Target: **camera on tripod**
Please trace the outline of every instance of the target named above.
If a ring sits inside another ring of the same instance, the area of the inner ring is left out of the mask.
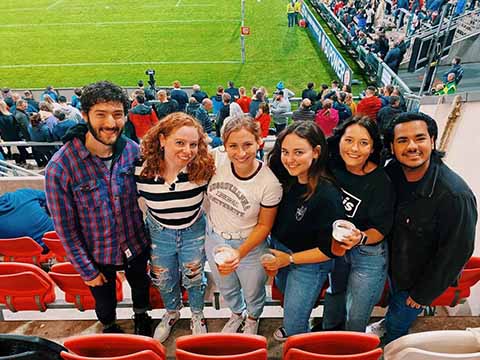
[[[147,98],[147,100],[151,100],[155,99],[156,88],[155,83],[156,83],[155,76],[155,70],[153,69],[147,69],[145,72],[145,74],[149,76],[148,85],[149,83],[150,87],[149,89],[145,89],[145,93]]]

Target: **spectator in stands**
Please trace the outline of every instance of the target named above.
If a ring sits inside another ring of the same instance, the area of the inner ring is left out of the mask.
[[[173,88],[170,92],[170,97],[178,102],[178,110],[181,111],[185,111],[186,107],[186,105],[188,102],[188,97],[187,93],[183,90],[181,88],[181,83],[177,80],[176,79],[173,83]]]
[[[191,97],[195,98],[195,100],[199,103],[200,103],[204,100],[202,99],[208,98],[208,97],[207,93],[201,90],[200,85],[196,84],[195,83],[192,87],[193,92],[192,93]]]
[[[68,119],[72,119],[78,123],[83,122],[83,119],[80,111],[76,108],[68,104],[67,101],[66,97],[62,95],[61,94],[58,98],[58,103],[59,107],[58,109],[63,112]]]
[[[159,102],[154,104],[154,108],[157,118],[161,120],[164,117],[169,114],[177,111],[178,109],[177,107],[178,103],[174,100],[169,99],[166,90],[161,89],[157,93],[157,98]]]
[[[141,96],[145,97],[145,93],[143,89],[139,88],[133,91],[131,95],[131,99],[130,108],[132,108],[138,105],[137,96]]]
[[[30,141],[30,135],[29,131],[30,123],[28,115],[26,111],[28,104],[25,100],[21,99],[16,102],[16,109],[15,116],[16,126],[19,133],[22,138],[27,141]]]
[[[53,106],[50,104],[43,101],[39,103],[39,113],[41,117],[42,121],[44,121],[52,133],[55,126],[58,122],[58,118],[54,115],[53,111]],[[59,113],[63,113],[59,110],[58,111]],[[62,117],[65,117],[64,113]]]
[[[260,90],[256,90],[252,98],[252,100],[250,104],[249,111],[250,116],[253,118],[255,117],[258,110],[259,105],[263,102],[265,101],[266,102],[264,95],[264,93]]]
[[[389,105],[390,101],[390,97],[392,94],[394,90],[394,86],[390,84],[388,85],[383,86],[385,87],[380,88],[380,93],[378,97],[379,97],[382,103],[382,108]]]
[[[249,111],[250,104],[252,100],[250,96],[249,98],[246,94],[246,90],[245,87],[240,87],[239,89],[239,93],[240,97],[236,102],[239,104],[241,108],[244,113],[248,113]]]
[[[395,194],[392,184],[380,162],[382,143],[376,123],[366,117],[353,117],[337,127],[333,136],[328,139],[328,148],[330,152],[330,168],[342,193],[346,217],[360,230],[356,238],[351,238],[351,242],[343,243],[342,247],[347,250],[345,256],[334,259],[334,269],[330,276],[330,286],[325,298],[324,315],[322,325],[325,330],[343,329],[349,331],[365,332],[374,306],[380,300],[387,276],[388,252],[385,236],[390,232],[393,223]],[[368,296],[360,289],[368,289]]]
[[[234,82],[229,80],[227,89],[225,89],[225,93],[227,93],[230,95],[231,99],[230,101],[232,102],[236,101],[240,98],[239,89],[234,86]]]
[[[389,50],[384,59],[384,61],[389,68],[396,74],[398,74],[399,68],[405,54],[406,50],[406,46],[402,37],[393,43],[393,47]]]
[[[266,270],[270,272],[278,271],[275,278],[275,283],[284,296],[284,312],[283,325],[274,332],[273,336],[278,341],[285,341],[288,336],[310,332],[309,317],[333,264],[331,258],[335,256],[332,252],[332,222],[345,217],[342,201],[341,193],[327,169],[328,152],[325,138],[319,127],[314,122],[305,121],[293,123],[278,136],[274,148],[269,154],[269,165],[283,185],[283,198],[280,204],[276,220],[271,232],[271,245],[277,261],[265,265]],[[343,255],[344,251],[335,255]]]
[[[449,168],[441,159],[443,154],[436,150],[438,130],[435,120],[423,113],[407,112],[398,116],[386,132],[384,146],[394,159],[386,167],[387,173],[392,181],[397,194],[395,219],[392,230],[389,236],[391,289],[389,305],[384,324],[386,331],[386,344],[408,333],[410,327],[425,306],[429,305],[450,286],[456,283],[459,275],[474,250],[477,209],[475,196],[463,179]],[[378,333],[382,327],[377,323],[368,330]]]
[[[399,29],[403,27],[405,14],[409,12],[409,1],[407,0],[397,0],[396,7],[396,8],[393,13],[393,15],[397,24],[397,29]]]
[[[220,131],[220,136],[222,136],[225,127],[228,122],[233,120],[237,118],[241,118],[244,117],[244,113],[240,107],[236,102],[233,102],[229,104],[229,114],[223,121]]]
[[[55,102],[57,102],[59,94],[58,91],[52,86],[50,85],[46,87],[45,91],[41,94],[40,101],[45,101],[45,96],[47,95]]]
[[[400,106],[400,97],[393,95],[389,97],[389,105],[383,108],[378,112],[377,117],[377,124],[382,137],[385,132],[390,126],[393,122],[396,116],[403,112]]]
[[[282,90],[277,90],[274,94],[275,98],[271,105],[271,113],[276,131],[277,135],[285,128],[288,122],[288,117],[290,116],[291,108],[290,102],[289,102],[284,98],[284,94]]]
[[[16,120],[13,114],[8,110],[7,105],[3,100],[0,100],[0,136],[3,141],[21,141],[17,125]],[[12,156],[17,164],[26,164],[26,160],[28,156],[28,154],[25,147],[17,147],[17,150],[12,151],[12,147],[8,147],[8,154]]]
[[[389,43],[384,31],[377,31],[375,37],[374,43],[370,46],[370,48],[372,52],[377,54],[381,59],[384,59],[389,50]]]
[[[345,103],[347,95],[347,93],[343,92],[338,92],[338,95],[334,95],[332,98],[333,104],[333,109],[337,110],[339,115],[339,124],[341,124],[345,121],[352,116],[352,112],[349,106]]]
[[[369,33],[373,32],[373,27],[375,14],[375,10],[373,9],[371,4],[368,4],[366,7],[365,13],[366,19],[366,31]]]
[[[68,131],[68,130],[78,124],[75,120],[67,118],[66,117],[64,113],[58,110],[54,112],[54,115],[57,120],[57,121],[53,128],[52,132],[54,140],[59,141],[63,140],[62,139]]]
[[[437,92],[436,96],[437,95],[454,94],[456,91],[456,83],[455,74],[453,73],[449,73],[447,76],[447,83],[444,85],[443,89],[438,92]]]
[[[322,83],[321,88],[317,96],[317,100],[323,100],[326,95],[330,92],[330,90],[327,84],[323,84]]]
[[[220,110],[216,120],[216,127],[215,125],[216,132],[216,136],[219,137],[221,136],[220,131],[223,125],[224,121],[230,114],[230,107],[231,97],[229,93],[225,92],[222,96],[223,107]]]
[[[190,97],[189,100],[189,102],[186,108],[186,113],[191,116],[194,117],[196,112],[200,106],[201,104],[197,102],[197,101],[194,97]]]
[[[355,17],[357,24],[358,29],[363,33],[366,31],[366,24],[367,20],[365,12],[365,9],[358,9],[357,13]]]
[[[301,103],[298,109],[294,111],[293,112],[292,117],[293,121],[314,121],[315,117],[315,112],[311,110],[311,100],[308,98],[304,98]]]
[[[315,84],[312,82],[310,82],[307,84],[307,88],[302,91],[302,99],[308,98],[311,102],[311,104],[315,103],[317,97],[317,93],[314,89]]]
[[[211,97],[213,108],[213,113],[215,117],[218,117],[220,110],[224,105],[223,100],[222,102],[222,97],[224,93],[224,89],[222,86],[218,86],[217,89],[216,95]]]
[[[74,91],[74,93],[71,98],[71,105],[79,110],[81,110],[81,101],[82,89],[80,88],[75,88]]]
[[[48,213],[46,206],[46,200],[44,191],[25,188],[10,192],[0,195],[0,238],[14,238],[26,236],[30,237],[43,247],[44,253],[48,252],[48,248],[44,243],[42,239],[45,233],[54,230],[53,222]]]
[[[398,96],[400,99],[400,109],[404,112],[408,111],[407,110],[406,103],[404,98],[398,86],[395,86],[393,92],[392,91],[392,96]]]
[[[48,206],[55,224],[55,229],[65,249],[69,260],[90,288],[95,301],[95,309],[98,318],[104,327],[103,333],[124,332],[116,323],[116,271],[122,268],[132,290],[135,330],[135,334],[151,336],[151,319],[146,312],[149,308],[149,294],[150,280],[147,274],[147,266],[151,245],[146,234],[141,211],[138,207],[134,175],[131,171],[139,157],[139,149],[137,144],[121,135],[125,120],[125,112],[128,108],[129,100],[122,88],[109,82],[104,81],[85,86],[82,95],[82,111],[87,124],[79,124],[71,130],[64,146],[53,156],[46,169],[46,190]]]
[[[40,115],[37,113],[32,113],[29,118],[31,125],[29,128],[29,130],[31,141],[40,142],[44,142],[48,143],[53,141],[53,136],[50,130],[46,124],[41,119]],[[32,153],[38,167],[42,168],[46,165],[57,149],[53,146],[32,146]]]
[[[244,322],[243,332],[247,334],[257,334],[259,318],[263,311],[266,296],[265,289],[267,277],[259,258],[266,252],[267,244],[266,239],[272,227],[281,197],[282,191],[281,185],[266,164],[256,159],[257,150],[262,142],[259,124],[246,115],[228,122],[224,128],[223,139],[225,151],[213,151],[216,171],[207,188],[208,212],[208,220],[205,247],[207,257],[215,283],[232,313],[230,318],[222,329],[223,333],[236,333]],[[227,244],[232,248],[232,256],[222,264],[216,264],[214,250],[217,245]]]
[[[322,103],[322,109],[317,112],[315,118],[315,122],[320,128],[323,132],[326,137],[328,137],[332,135],[334,129],[337,125],[339,121],[339,114],[337,110],[333,108],[333,101],[329,99],[325,99]]]
[[[351,92],[347,92],[346,94],[345,103],[351,109],[352,115],[356,115],[357,105],[353,99],[353,96]]]
[[[39,104],[34,98],[33,94],[31,90],[25,90],[24,93],[23,99],[27,101],[28,105],[27,110],[28,113],[37,112],[39,111]]]
[[[162,342],[167,339],[175,323],[179,320],[182,303],[182,293],[180,285],[187,289],[191,312],[191,327],[193,336],[207,332],[206,321],[203,313],[206,281],[204,273],[205,259],[205,217],[201,206],[204,192],[215,170],[213,158],[208,151],[203,130],[199,123],[189,115],[178,112],[168,115],[147,133],[142,143],[142,152],[143,164],[137,166],[135,172],[138,191],[145,201],[147,208],[146,224],[152,240],[151,273],[153,285],[160,291],[166,310],[161,322],[155,329],[154,338]],[[211,101],[207,98],[204,102]]]
[[[290,100],[289,99],[294,96],[295,96],[295,93],[292,91],[286,88],[283,82],[281,81],[279,81],[276,86],[277,91],[283,91],[283,96],[286,101],[290,102]],[[259,88],[262,90],[265,97],[269,97],[268,96],[265,89],[263,87]]]
[[[139,94],[136,98],[138,105],[129,110],[128,115],[129,120],[131,121],[135,129],[135,133],[138,139],[142,139],[149,129],[153,127],[158,121],[157,115],[153,109],[149,106],[145,104],[145,97]]]
[[[369,117],[373,121],[377,121],[377,114],[381,107],[382,103],[380,99],[376,96],[376,88],[373,86],[368,86],[365,91],[365,95],[363,99],[358,103],[356,111],[356,115]]]
[[[269,108],[268,103],[264,102],[259,105],[257,113],[255,117],[255,121],[259,122],[261,132],[261,136],[264,141],[267,138],[269,134],[270,125],[271,121],[271,117],[269,113]],[[259,148],[257,154],[257,158],[263,161],[264,155],[264,147],[265,143],[263,141]]]
[[[11,95],[11,97],[5,99],[11,101],[11,103],[7,102],[6,102],[9,107],[9,111],[13,114],[17,113],[16,112],[16,104],[18,100],[22,99],[19,93],[13,92]],[[24,112],[27,112],[28,108],[28,103],[27,105],[27,110]]]
[[[457,56],[455,56],[452,61],[452,66],[448,71],[443,74],[442,79],[444,83],[448,83],[449,82],[448,77],[449,74],[453,73],[454,77],[455,85],[458,85],[461,80],[463,77],[464,70],[461,64],[461,58]]]
[[[212,101],[207,98],[202,101],[202,103],[196,111],[194,116],[198,122],[202,125],[204,132],[210,136],[213,136],[213,126],[212,122],[208,113],[212,110],[213,106]]]

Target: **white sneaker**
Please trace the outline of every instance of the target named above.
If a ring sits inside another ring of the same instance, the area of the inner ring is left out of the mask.
[[[255,335],[258,333],[259,321],[258,319],[252,319],[248,317],[247,317],[244,324],[243,333],[246,334],[250,334]]]
[[[383,320],[369,324],[366,328],[366,330],[365,332],[367,333],[376,335],[381,338],[382,337],[386,334],[385,319],[381,319]]]
[[[192,313],[192,319],[191,317],[190,327],[192,331],[192,335],[196,335],[208,333],[207,332],[206,320],[202,311],[198,313]]]
[[[243,313],[239,315],[232,313],[231,317],[230,318],[224,326],[221,332],[224,333],[236,333],[241,326],[245,319],[245,314]]]
[[[154,332],[154,336],[153,337],[157,339],[161,342],[163,342],[167,339],[170,334],[172,328],[175,324],[180,318],[180,311],[170,312],[167,311],[163,316],[161,321],[160,323],[156,328]]]

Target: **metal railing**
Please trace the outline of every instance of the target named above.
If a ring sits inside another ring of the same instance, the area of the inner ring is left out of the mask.
[[[43,176],[33,171],[26,169],[22,167],[8,162],[3,160],[0,160],[0,177],[7,177],[16,176],[14,177],[23,176]]]

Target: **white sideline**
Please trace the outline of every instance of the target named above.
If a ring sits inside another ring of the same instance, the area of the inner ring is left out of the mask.
[[[60,67],[71,67],[94,66],[117,66],[140,65],[154,65],[195,64],[238,64],[242,61],[234,60],[226,60],[224,61],[164,61],[142,62],[126,62],[90,63],[52,64],[28,64],[6,65],[0,65],[0,69],[30,68]]]
[[[62,0],[58,0],[56,1],[52,4],[47,7],[47,10],[49,10],[53,8],[62,2],[64,1]]]
[[[203,23],[225,23],[229,22],[234,23],[239,23],[239,19],[218,19],[220,20],[212,19],[193,19],[189,20],[169,20],[135,21],[126,21],[104,22],[82,22],[60,23],[42,23],[32,24],[34,23],[26,24],[1,24],[0,28],[7,28],[30,27],[38,27],[61,26],[94,26],[117,25],[140,24],[176,24]]]
[[[36,12],[45,10],[45,7],[27,7],[23,8],[15,7],[17,8],[2,9],[2,13],[13,12],[24,12],[29,11]],[[145,4],[141,5],[137,5],[134,9],[141,8],[166,8],[177,7],[177,6],[173,4],[166,5],[164,4]],[[66,9],[69,11],[74,11],[88,9],[105,9],[105,6],[94,5],[89,7],[85,6],[70,6]],[[211,4],[182,4],[178,6],[179,7],[214,7],[219,5]],[[133,9],[131,7],[112,5],[107,5],[109,9],[115,9],[124,8]]]

